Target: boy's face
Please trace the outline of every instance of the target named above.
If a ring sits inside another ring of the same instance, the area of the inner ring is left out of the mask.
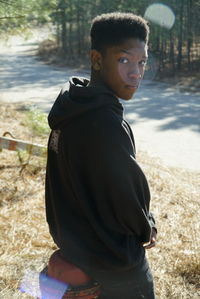
[[[140,40],[131,38],[127,40],[118,46],[107,48],[104,54],[98,53],[97,58],[99,67],[98,74],[98,82],[105,85],[112,90],[115,95],[119,98],[126,100],[131,99],[133,95],[136,91],[144,74],[145,66],[148,58],[147,53],[147,46],[145,42]]]

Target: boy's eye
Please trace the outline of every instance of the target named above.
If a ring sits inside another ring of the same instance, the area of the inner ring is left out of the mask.
[[[139,65],[146,66],[147,62],[146,60],[142,60],[138,63],[141,64]]]
[[[120,57],[122,58],[119,58],[119,62],[123,64],[126,64],[130,61],[126,58],[124,57]]]

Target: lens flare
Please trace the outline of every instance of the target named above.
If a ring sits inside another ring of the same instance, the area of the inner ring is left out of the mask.
[[[155,77],[158,71],[159,63],[158,59],[156,59],[155,55],[153,53],[149,52],[148,57],[149,55],[148,60],[146,68],[144,75],[144,79],[147,80],[154,80]]]
[[[68,288],[68,285],[57,280],[53,279],[49,277],[43,272],[40,273],[29,270],[30,271],[27,270],[24,276],[20,286],[20,290],[22,293],[26,293],[30,295],[40,299],[61,299]]]
[[[167,29],[171,29],[173,27],[175,20],[175,15],[171,8],[169,6],[159,3],[155,3],[148,6],[145,12],[144,17],[148,20]]]

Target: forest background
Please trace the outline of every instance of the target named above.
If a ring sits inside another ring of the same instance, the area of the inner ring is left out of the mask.
[[[89,38],[88,34],[92,18],[99,14],[113,11],[132,12],[144,16],[148,6],[157,2],[149,0],[49,0],[40,0],[36,1],[32,0],[0,0],[0,33],[19,32],[34,26],[42,26],[46,24],[52,25],[54,29],[54,36],[53,40],[46,41],[45,47],[48,56],[53,54],[63,58],[63,63],[70,64],[78,63],[76,64],[86,63],[89,46]],[[157,74],[166,76],[176,75],[180,73],[198,73],[200,65],[200,24],[199,20],[200,12],[200,0],[170,0],[166,1],[162,1],[162,4],[170,7],[175,17],[175,23],[170,29],[150,21],[150,27],[151,31],[149,47],[150,51],[150,62],[149,67],[156,69]],[[160,13],[158,9],[155,20]],[[163,18],[168,17],[164,14]]]

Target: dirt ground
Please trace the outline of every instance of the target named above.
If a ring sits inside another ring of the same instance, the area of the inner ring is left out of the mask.
[[[45,159],[33,156],[29,157],[24,153],[20,159],[16,152],[4,150],[0,154],[0,297],[7,299],[32,298],[37,296],[39,291],[38,279],[39,273],[45,265],[50,255],[56,248],[49,234],[45,217],[44,198]],[[139,152],[138,159],[148,178],[152,195],[152,201],[151,208],[157,220],[158,234],[157,246],[147,252],[154,276],[157,298],[162,299],[196,299],[200,297],[200,262],[199,258],[200,254],[199,224],[200,214],[199,198],[200,190],[200,173],[187,171],[179,168],[170,168],[164,166],[144,152]],[[23,105],[13,104],[0,104],[0,137],[4,131],[13,131],[18,138],[47,145],[47,135],[36,136],[32,130],[27,125],[26,112]],[[19,290],[22,283],[26,292],[22,294]]]

